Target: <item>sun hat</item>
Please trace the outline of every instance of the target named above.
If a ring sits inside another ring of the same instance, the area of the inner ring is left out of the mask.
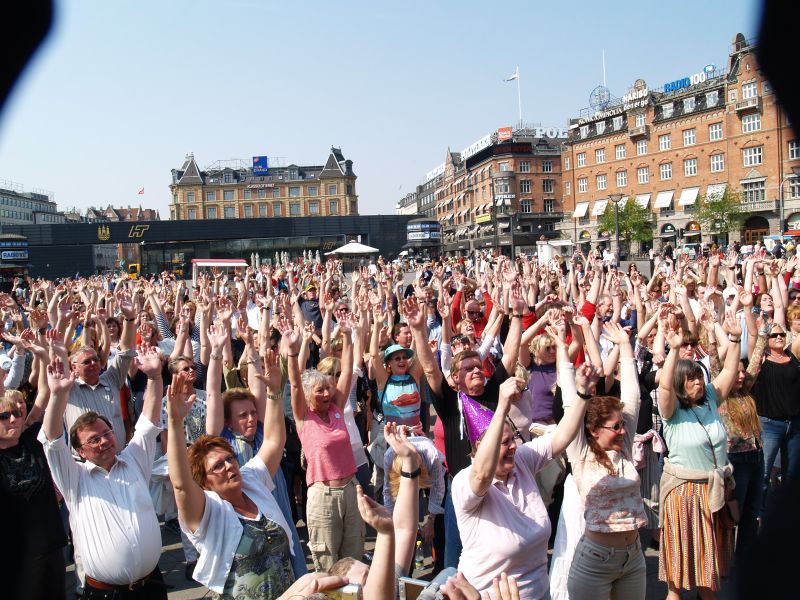
[[[405,352],[407,358],[412,359],[415,354],[413,350],[404,347],[398,344],[392,344],[385,350],[383,354],[384,358],[384,363],[386,363],[392,354],[399,352]]]

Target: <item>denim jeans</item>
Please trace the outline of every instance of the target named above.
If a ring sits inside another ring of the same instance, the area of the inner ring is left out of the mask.
[[[445,541],[444,564],[445,568],[453,567],[457,568],[462,549],[462,545],[458,528],[457,520],[451,494],[451,478],[448,477],[446,494],[445,499],[445,513],[444,517],[445,531]]]
[[[633,544],[623,547],[613,547],[601,545],[584,536],[577,544],[570,569],[568,582],[569,600],[589,600],[610,598],[612,600],[644,600],[646,591],[646,566],[640,540],[637,538]]]
[[[762,428],[762,433],[764,460],[764,476],[762,486],[762,492],[760,516],[764,518],[766,511],[766,504],[771,472],[779,449],[781,456],[782,480],[786,481],[793,478],[800,465],[800,417],[784,420],[778,420],[765,417],[760,417]]]
[[[737,552],[745,551],[755,538],[757,531],[757,519],[761,506],[762,488],[764,469],[764,452],[760,449],[755,451],[729,453],[728,458],[733,467],[733,477],[735,481],[735,497],[738,502],[741,516],[738,526],[737,541]]]

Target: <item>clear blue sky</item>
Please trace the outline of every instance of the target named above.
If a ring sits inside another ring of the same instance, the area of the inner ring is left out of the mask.
[[[496,128],[517,122],[516,84],[502,82],[520,66],[524,120],[560,127],[587,105],[590,91],[602,81],[601,51],[605,48],[607,85],[619,97],[640,76],[652,87],[700,71],[708,62],[723,66],[734,33],[757,34],[759,0],[679,0],[664,2],[406,1],[352,0],[347,2],[239,0],[63,0],[57,1],[55,25],[0,116],[0,178],[52,191],[60,207],[145,205],[168,217],[170,169],[180,167],[187,152],[194,152],[201,168],[215,161],[264,154],[299,164],[323,164],[333,144],[354,161],[361,214],[392,214],[397,200],[423,180],[425,173],[443,161],[447,146],[458,151]]]

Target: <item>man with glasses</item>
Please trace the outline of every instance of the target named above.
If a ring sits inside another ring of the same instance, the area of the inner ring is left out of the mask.
[[[70,446],[85,462],[79,463],[74,460],[63,434],[64,415],[77,384],[74,363],[72,375],[66,372],[62,360],[56,357],[47,368],[51,396],[38,439],[42,443],[54,482],[62,494],[69,510],[75,548],[85,575],[83,599],[115,598],[120,599],[166,599],[167,595],[157,563],[161,553],[161,533],[148,488],[155,452],[162,393],[161,362],[156,349],[150,349],[146,355],[137,358],[137,366],[147,377],[143,409],[129,444],[118,454],[122,441],[117,438],[111,419],[90,410],[76,418],[69,430]],[[92,367],[92,362],[84,363],[80,359],[78,369]]]

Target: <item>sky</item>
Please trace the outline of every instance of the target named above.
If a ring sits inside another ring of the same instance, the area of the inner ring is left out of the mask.
[[[734,33],[756,36],[760,9],[759,0],[675,0],[671,3],[630,1],[588,2],[500,1],[348,0],[344,2],[240,0],[56,0],[54,26],[15,88],[0,117],[0,179],[20,183],[26,191],[49,190],[61,209],[131,205],[157,209],[168,219],[170,173],[192,151],[201,169],[217,161],[265,155],[300,165],[323,165],[333,145],[354,163],[360,214],[394,214],[396,202],[423,181],[427,172],[443,162],[448,147],[457,152],[491,132],[518,121],[517,83],[505,81],[519,65],[523,121],[561,128],[589,104],[589,92],[603,81],[603,52],[607,87],[621,97],[636,78],[643,78],[651,88],[701,71],[709,62],[724,68]]]

